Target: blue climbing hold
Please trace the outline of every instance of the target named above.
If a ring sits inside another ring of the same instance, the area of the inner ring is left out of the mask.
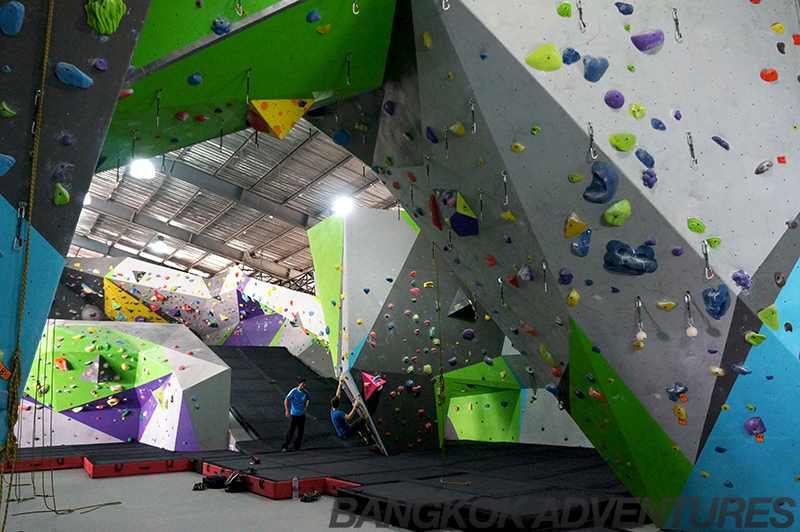
[[[725,315],[731,304],[731,299],[729,291],[726,285],[720,284],[717,289],[708,288],[703,291],[702,295],[706,310],[709,315],[716,320],[718,320]]]
[[[634,11],[634,7],[630,4],[622,2],[616,2],[615,5],[621,14],[626,15],[631,15]]]
[[[56,76],[62,83],[80,88],[88,88],[93,85],[93,80],[87,75],[73,65],[65,62],[59,62],[56,66]]]
[[[609,67],[609,63],[607,59],[600,57],[595,58],[595,57],[589,55],[583,56],[584,68],[584,78],[590,82],[596,82],[601,79]]]
[[[587,229],[573,240],[571,247],[572,251],[576,256],[581,257],[585,257],[588,253],[590,249],[591,235],[592,231],[589,229]]]
[[[5,175],[8,171],[16,162],[14,158],[8,155],[0,154],[0,176]]]
[[[2,70],[2,72],[7,74],[12,72],[10,71],[12,71],[10,66],[6,65],[4,65],[1,70]]]
[[[25,9],[21,3],[13,1],[0,8],[0,30],[6,35],[11,36],[15,35],[20,31],[23,21]]]
[[[575,49],[569,47],[564,50],[562,54],[562,62],[566,65],[570,65],[580,60],[581,56]]]
[[[677,380],[672,387],[666,389],[666,391],[669,395],[669,399],[674,402],[677,402],[682,394],[684,394],[688,391],[688,387],[687,387]]]
[[[731,367],[734,372],[740,375],[747,375],[751,374],[751,370],[748,369],[740,365],[734,364]]]
[[[545,385],[545,389],[549,392],[557,396],[559,395],[559,390],[557,386],[553,384],[547,384]]]
[[[480,57],[482,60],[486,60],[488,58],[488,54],[484,53],[482,53],[481,52]]]
[[[608,242],[604,259],[604,268],[608,271],[638,276],[647,273],[652,273],[656,271],[658,267],[658,263],[654,257],[654,250],[648,246],[639,246],[635,250],[630,246],[620,241],[613,240]]]
[[[729,152],[730,148],[730,147],[729,143],[720,137],[718,136],[712,136],[712,140],[722,147]]]
[[[330,327],[328,326],[326,326],[325,330],[325,334],[330,334]]]
[[[508,403],[505,401],[501,401],[500,405],[505,408],[506,407],[508,406]]]
[[[201,84],[202,82],[202,78],[199,72],[197,72],[190,75],[187,80],[190,85],[196,86]]]
[[[576,397],[581,398],[579,399],[584,399],[585,397],[581,390],[577,389],[576,388],[574,394],[575,392]]]
[[[649,169],[653,168],[655,164],[655,161],[652,155],[642,148],[636,150],[635,154],[638,160]]]
[[[600,204],[609,202],[616,193],[619,181],[619,176],[616,170],[610,165],[601,161],[596,161],[592,167],[592,182],[585,190],[582,197],[587,201]]]
[[[385,279],[386,281],[391,283],[392,281],[393,283],[393,278],[389,277],[386,277]]]
[[[561,285],[570,285],[574,277],[570,270],[566,268],[561,268],[558,273],[558,277],[557,282]]]
[[[394,325],[392,324],[390,324],[387,326],[388,330],[392,330],[394,327]]]
[[[364,288],[363,290],[365,294],[369,294],[370,290],[370,288]]]
[[[306,21],[309,23],[316,22],[320,20],[321,20],[321,16],[318,11],[317,9],[310,11],[306,16]]]
[[[341,130],[334,133],[331,137],[334,143],[340,146],[346,146],[350,142],[350,138],[346,132]],[[379,173],[378,167],[372,169],[374,173]]]
[[[435,143],[433,144],[438,144],[438,139],[431,128],[430,127],[426,127],[426,136],[430,142]]]
[[[221,16],[214,20],[212,24],[212,29],[214,33],[218,35],[222,35],[230,32],[231,28],[231,22]]]
[[[651,121],[651,126],[655,129],[660,131],[664,131],[667,129],[665,124],[661,120],[656,118],[652,118]]]

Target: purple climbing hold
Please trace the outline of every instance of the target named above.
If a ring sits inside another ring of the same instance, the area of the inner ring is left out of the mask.
[[[492,358],[487,355],[487,356],[484,357],[484,363],[485,363],[490,366],[494,365],[493,364],[493,362]]]
[[[763,421],[759,416],[754,416],[747,420],[744,424],[744,428],[745,432],[749,435],[755,435],[765,433],[767,430]]]
[[[645,169],[642,174],[642,179],[644,186],[645,186],[651,189],[653,188],[657,181],[657,175],[655,171],[651,169]]]
[[[438,139],[431,128],[430,127],[426,127],[426,136],[430,142],[434,144],[438,144]]]
[[[59,143],[64,146],[70,146],[73,142],[73,138],[72,136],[68,134],[63,134],[59,139]]]
[[[130,76],[134,71],[135,73],[136,67],[133,65],[129,65],[129,66],[126,72],[126,77]]]
[[[461,335],[463,339],[468,340],[470,341],[474,339],[475,335],[474,330],[472,329],[465,329],[462,333]]]
[[[63,163],[58,165],[55,170],[52,176],[52,181],[57,181],[63,179],[74,167],[74,165],[69,163]]]
[[[178,143],[179,141],[179,139],[177,138],[173,138],[169,141],[173,143]]]
[[[520,269],[517,275],[518,279],[523,280],[521,281],[529,282],[533,281],[534,277],[533,272],[529,265],[526,264]]]
[[[682,114],[680,110],[676,110],[673,114],[674,118],[679,121],[682,119]]]
[[[220,114],[223,112],[223,109],[219,107],[214,110],[215,113]]]
[[[512,241],[509,235],[505,234],[503,234],[503,241],[504,239],[505,243],[510,244],[512,243]]]
[[[681,246],[680,246],[673,248],[672,253],[672,254],[677,257],[681,256],[684,252],[684,248]]]
[[[663,44],[665,39],[663,31],[660,28],[646,33],[631,36],[631,41],[638,50],[642,52],[646,52],[654,49]]]
[[[579,53],[574,49],[568,46],[562,54],[562,62],[566,65],[570,65],[578,61],[581,57]]]
[[[456,366],[457,362],[457,358],[455,357],[453,357],[449,359],[448,362],[450,366]]]
[[[655,246],[656,244],[656,239],[653,237],[649,237],[644,243],[644,245],[651,246]]]
[[[383,109],[386,114],[390,116],[393,116],[395,109],[395,104],[392,100],[387,100],[383,105]]]
[[[612,293],[619,293],[620,291],[620,289],[612,286],[611,289]]]
[[[572,282],[574,277],[570,270],[566,268],[561,268],[559,271],[559,276],[557,282],[562,285],[568,285]]]
[[[712,140],[722,147],[726,150],[730,151],[730,146],[728,142],[718,136],[712,136]]]
[[[202,0],[196,0],[195,5],[196,3],[196,7],[200,8],[204,7],[203,6]]]
[[[748,291],[752,289],[754,283],[750,276],[745,273],[744,270],[740,270],[733,273],[732,278],[735,283],[745,291]]]
[[[106,71],[108,68],[108,64],[106,60],[101,58],[102,59],[98,59],[94,62],[94,66],[97,70],[102,71]]]
[[[297,105],[302,108],[306,106],[308,101],[301,99],[299,101],[298,99]]]
[[[733,486],[734,486],[732,482],[728,480],[727,479],[724,483],[724,487],[725,486],[729,488],[733,488]]]
[[[620,109],[624,105],[625,101],[624,95],[620,91],[614,90],[610,90],[605,94],[604,99],[605,103],[610,107],[614,109]]]

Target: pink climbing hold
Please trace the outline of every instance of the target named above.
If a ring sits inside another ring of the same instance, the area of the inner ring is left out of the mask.
[[[179,365],[178,370],[182,371],[186,369],[185,368],[184,366],[180,366]]]
[[[413,287],[415,288],[411,288],[410,291],[414,296],[418,296],[419,294],[419,288]]]
[[[423,417],[425,414],[425,410],[423,409],[419,409],[418,413],[420,417]]]
[[[365,400],[369,399],[373,393],[386,383],[386,381],[380,377],[371,375],[366,373],[362,373],[364,393]],[[392,396],[394,396],[394,392],[392,392]]]
[[[589,395],[598,399],[602,400],[603,404],[607,407],[609,406],[603,394],[597,391],[590,387],[588,391]]]

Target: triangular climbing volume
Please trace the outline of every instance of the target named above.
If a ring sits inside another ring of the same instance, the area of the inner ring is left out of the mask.
[[[475,309],[471,300],[469,300],[460,287],[459,287],[448,311],[447,317],[460,318],[474,320],[478,317]]]
[[[102,355],[97,355],[79,378],[80,380],[90,382],[96,384],[102,384],[114,382],[121,380],[119,376],[114,369]]]

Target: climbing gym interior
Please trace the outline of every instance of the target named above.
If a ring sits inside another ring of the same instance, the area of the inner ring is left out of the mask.
[[[0,505],[13,529],[55,529],[59,518],[74,511],[54,505],[59,483],[36,480],[82,467],[92,479],[193,472],[200,492],[220,473],[236,489],[276,500],[316,494],[330,496],[333,517],[318,528],[359,526],[364,518],[405,529],[611,530],[800,529],[800,469],[796,448],[800,432],[800,336],[800,273],[798,165],[800,152],[800,4],[795,0],[612,1],[326,0],[11,0],[0,7],[0,197],[0,452],[3,462]],[[291,453],[287,395],[301,379],[310,397]],[[336,433],[329,403],[338,391],[348,420],[363,419],[347,438]],[[26,521],[40,510],[54,521]]]

